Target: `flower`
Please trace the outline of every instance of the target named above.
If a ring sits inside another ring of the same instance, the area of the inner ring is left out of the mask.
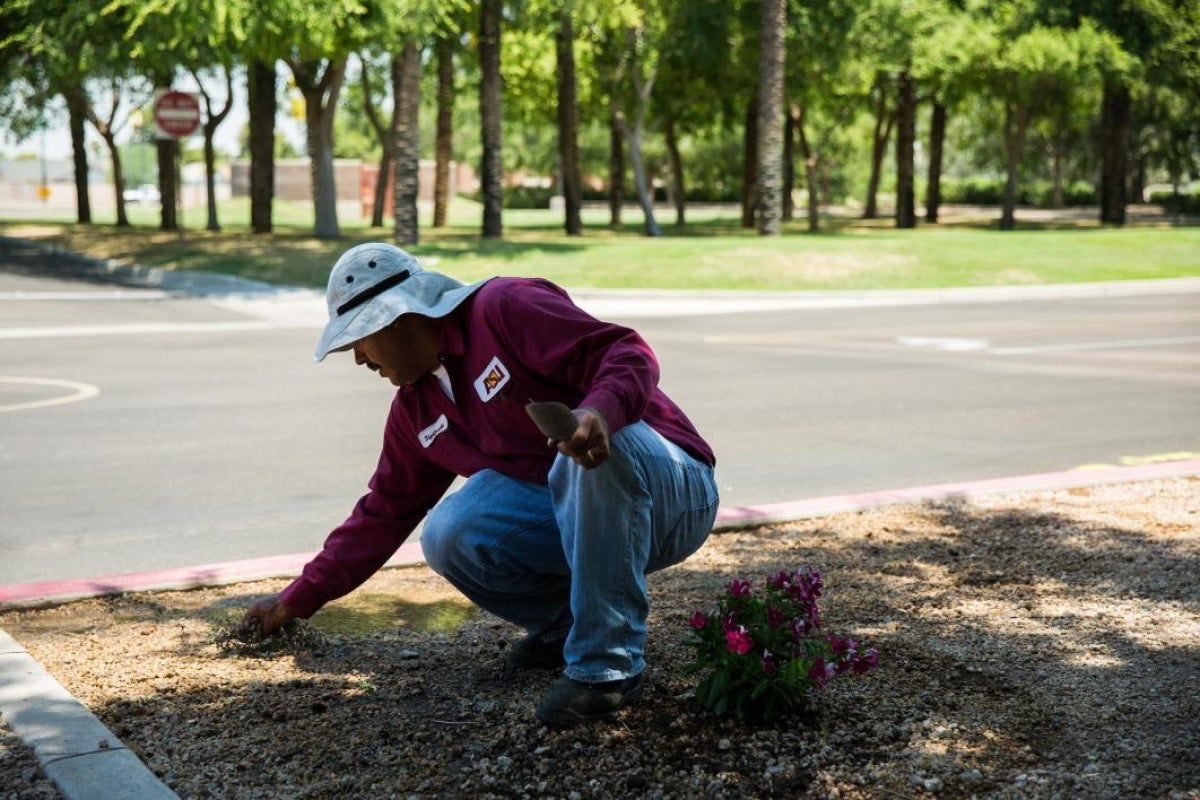
[[[695,693],[698,700],[716,714],[766,721],[806,707],[815,693],[836,677],[847,674],[861,675],[878,665],[879,653],[873,649],[862,650],[855,639],[823,634],[817,601],[824,593],[824,580],[818,570],[808,567],[791,571],[783,570],[765,580],[757,592],[747,579],[731,580],[710,612],[696,611],[688,620],[687,644],[694,649],[695,659],[687,668],[689,673],[702,675]]]
[[[730,597],[737,598],[748,597],[751,591],[750,582],[742,580],[735,580],[728,585]]]
[[[746,628],[740,625],[736,628],[725,632],[726,646],[729,651],[742,655],[748,653],[753,647],[753,641],[749,633]]]

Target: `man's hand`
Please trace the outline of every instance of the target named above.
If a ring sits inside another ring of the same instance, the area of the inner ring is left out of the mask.
[[[578,421],[578,425],[571,438],[557,442],[559,452],[573,459],[585,469],[593,469],[608,460],[610,453],[608,426],[607,421],[601,413],[593,408],[584,407],[571,411]]]
[[[243,621],[243,625],[251,629],[256,629],[262,636],[268,636],[275,633],[295,616],[277,596],[258,600],[249,608]]]

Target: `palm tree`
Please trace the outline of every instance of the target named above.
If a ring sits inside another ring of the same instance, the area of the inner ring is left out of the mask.
[[[758,228],[760,235],[779,235],[782,212],[782,132],[783,106],[786,9],[785,0],[763,0],[760,33],[760,47],[758,104],[757,191]]]
[[[502,236],[503,162],[501,144],[501,119],[500,29],[501,23],[502,0],[482,0],[480,19],[479,54],[481,71],[480,94],[480,108],[482,128],[482,151],[481,178],[483,202],[482,236],[498,238]]]

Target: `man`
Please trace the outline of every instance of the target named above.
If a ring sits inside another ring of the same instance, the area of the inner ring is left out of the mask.
[[[353,349],[355,360],[398,387],[386,424],[382,453],[368,492],[296,579],[277,597],[258,601],[249,609],[246,620],[268,635],[293,618],[307,618],[326,603],[351,591],[378,570],[423,519],[422,547],[428,565],[484,609],[524,628],[528,635],[511,646],[504,660],[512,668],[566,668],[536,707],[540,719],[558,726],[606,718],[640,698],[648,605],[645,574],[682,561],[701,546],[711,529],[718,505],[713,453],[684,414],[657,386],[659,371],[652,350],[635,331],[589,317],[555,285],[538,279],[495,278],[467,285],[421,267],[409,254],[390,245],[372,243],[351,248],[333,266],[327,290],[329,320],[315,352],[318,362],[331,352]],[[525,410],[529,401],[563,403],[571,410],[566,432],[549,442]],[[461,489],[443,497],[457,474],[468,477]]]

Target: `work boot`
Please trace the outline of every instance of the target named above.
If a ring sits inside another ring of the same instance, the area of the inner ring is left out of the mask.
[[[625,679],[599,683],[588,683],[567,678],[561,678],[555,681],[537,706],[537,716],[549,725],[560,727],[569,727],[580,723],[612,719],[618,710],[638,701],[641,697],[642,675],[639,674]]]
[[[566,637],[547,642],[537,635],[529,635],[509,645],[505,653],[505,664],[510,669],[518,670],[539,669],[560,669],[566,664],[562,653]]]

